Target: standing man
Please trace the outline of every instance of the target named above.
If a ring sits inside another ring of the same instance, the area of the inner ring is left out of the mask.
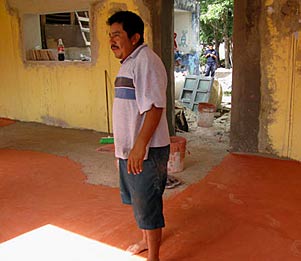
[[[214,77],[216,68],[217,68],[217,64],[218,54],[216,50],[214,49],[212,44],[210,44],[209,43],[208,48],[205,52],[205,57],[207,60],[205,70],[205,76],[209,76]],[[211,75],[210,73],[211,71]]]
[[[144,42],[144,24],[141,18],[133,12],[127,11],[119,11],[111,16],[106,23],[110,26],[110,45],[115,57],[121,60],[121,66],[115,81],[115,95],[113,107],[113,128],[116,158],[119,158],[120,188],[122,203],[132,205],[136,223],[141,230],[143,236],[141,241],[130,246],[127,250],[133,254],[137,254],[148,249],[148,261],[158,261],[162,233],[162,229],[165,225],[164,221],[162,196],[164,191],[167,177],[167,163],[169,158],[170,140],[166,115],[166,99],[167,77],[165,67],[160,59]]]

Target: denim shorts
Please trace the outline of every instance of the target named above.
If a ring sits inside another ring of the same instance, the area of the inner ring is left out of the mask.
[[[143,171],[139,174],[135,175],[127,173],[127,160],[119,159],[120,187],[121,198],[123,203],[132,205],[136,221],[139,228],[148,230],[160,228],[164,227],[165,225],[163,213],[163,203],[162,196],[165,188],[167,177],[167,164],[169,157],[170,145],[164,147],[150,148],[149,150],[148,159],[143,161]]]

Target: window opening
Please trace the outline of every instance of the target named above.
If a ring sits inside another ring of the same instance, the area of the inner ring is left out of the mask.
[[[58,61],[58,49],[62,50],[62,48],[58,48],[59,42],[63,43],[64,57],[64,61],[91,61],[91,51],[90,22],[89,13],[86,9],[85,11],[78,11],[62,13],[41,14],[35,15],[29,15],[31,14],[24,15],[24,34],[26,57],[26,61]]]

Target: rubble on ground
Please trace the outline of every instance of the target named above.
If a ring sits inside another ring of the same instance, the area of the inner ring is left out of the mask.
[[[207,146],[216,145],[218,144],[227,146],[229,145],[230,125],[231,102],[232,82],[232,70],[230,69],[220,68],[216,70],[215,79],[222,88],[222,99],[221,103],[219,107],[215,113],[213,123],[211,127],[202,127],[198,126],[198,122],[199,112],[195,112],[188,108],[183,105],[180,101],[176,99],[175,104],[176,111],[179,112],[179,110],[184,112],[185,117],[188,127],[188,132],[180,129],[177,129],[178,134],[185,137],[189,143],[190,140],[193,146],[193,143],[198,144],[204,144]],[[177,92],[179,92],[180,86],[184,84],[185,75],[177,76]]]

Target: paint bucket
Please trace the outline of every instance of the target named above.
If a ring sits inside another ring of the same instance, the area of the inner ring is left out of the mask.
[[[214,104],[206,103],[199,103],[198,106],[198,126],[203,127],[211,127],[213,124],[216,107]]]
[[[168,173],[174,173],[183,171],[184,167],[184,162],[186,147],[186,139],[183,137],[175,136],[171,136],[170,139],[170,151],[168,165]]]

